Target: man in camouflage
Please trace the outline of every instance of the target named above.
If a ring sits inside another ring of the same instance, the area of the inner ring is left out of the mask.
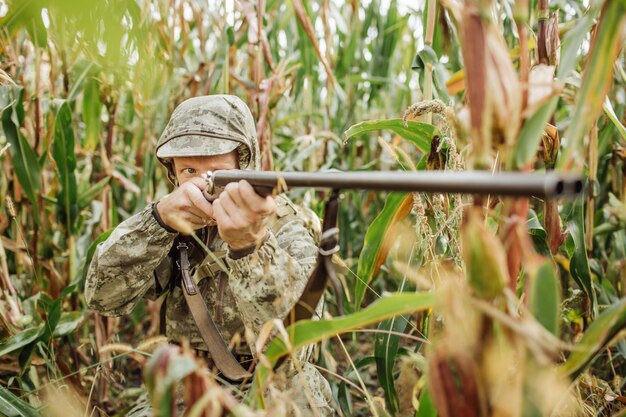
[[[237,169],[256,170],[261,167],[254,120],[246,104],[235,96],[215,95],[189,99],[177,107],[157,144],[156,153],[158,159],[167,169],[168,177],[177,187],[173,192],[120,224],[105,241],[98,245],[89,269],[85,291],[89,306],[103,315],[116,316],[130,313],[142,298],[154,299],[165,293],[165,333],[169,340],[179,343],[186,339],[200,354],[209,351],[199,333],[183,296],[176,264],[178,252],[175,248],[180,240],[194,241],[183,235],[193,230],[215,256],[209,256],[198,246],[191,246],[190,258],[195,281],[225,342],[240,340],[233,353],[240,359],[255,353],[254,343],[263,324],[272,319],[283,319],[301,294],[316,260],[317,248],[312,231],[297,208],[284,196],[260,197],[247,182],[230,183],[212,204],[201,193],[206,184],[201,176],[204,172],[220,169]],[[305,362],[302,368],[311,390],[301,389],[302,375],[288,375],[294,389],[292,397],[305,415],[332,415],[329,385],[313,366]]]

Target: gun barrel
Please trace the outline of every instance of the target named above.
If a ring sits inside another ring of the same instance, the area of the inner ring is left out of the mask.
[[[442,171],[398,172],[394,171],[312,172],[285,172],[230,170],[220,170],[209,174],[214,186],[222,188],[232,181],[247,180],[261,195],[267,195],[274,189],[294,188],[299,187],[398,191],[415,192],[450,193],[514,196],[532,196],[546,198],[572,197],[582,192],[584,183],[581,177],[551,173],[544,174],[512,172],[462,171],[464,172]]]

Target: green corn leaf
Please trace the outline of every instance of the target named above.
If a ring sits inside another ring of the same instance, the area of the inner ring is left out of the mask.
[[[608,0],[604,5],[591,48],[590,55],[584,73],[581,87],[578,92],[575,101],[576,105],[570,119],[571,123],[564,134],[564,138],[567,142],[567,146],[563,147],[557,162],[557,166],[564,167],[570,162],[572,151],[581,149],[583,139],[597,118],[605,101],[606,94],[613,80],[613,65],[606,65],[615,61],[623,45],[624,26],[626,22],[626,0]]]
[[[78,209],[81,210],[85,208],[90,204],[92,200],[98,196],[98,195],[110,181],[111,177],[107,176],[82,193],[79,194],[77,200]]]
[[[621,300],[605,310],[593,321],[586,331],[582,338],[576,345],[565,363],[561,366],[561,370],[572,379],[576,379],[598,356],[621,330],[626,326],[626,298],[622,298]]]
[[[585,220],[584,215],[584,197],[582,196],[572,203],[572,213],[571,217],[567,223],[567,227],[574,245],[574,251],[570,263],[570,272],[573,278],[581,289],[587,294],[591,303],[591,316],[594,317],[597,313],[597,306],[596,295],[593,287],[586,246],[585,245],[584,224]]]
[[[33,206],[34,213],[39,213],[39,207],[38,198],[41,187],[41,172],[36,153],[19,131],[20,122],[23,118],[23,107],[22,103],[23,89],[16,87],[0,86],[0,102],[2,110],[2,127],[4,134],[11,145],[10,151],[15,173],[26,195]],[[33,217],[37,224],[41,225],[41,220],[39,214]]]
[[[360,254],[357,269],[357,274],[358,278],[354,289],[355,295],[355,308],[358,310],[363,299],[366,289],[386,258],[393,238],[392,233],[395,225],[407,216],[413,204],[413,199],[411,194],[403,193],[390,193],[380,214],[376,217],[367,230],[364,241],[364,246]]]
[[[42,326],[37,326],[22,331],[6,339],[0,343],[0,357],[15,351],[27,345],[36,340],[39,336],[42,330]]]
[[[416,413],[415,417],[437,417],[437,412],[435,406],[429,393],[428,389],[425,388],[420,394],[419,403],[419,407]]]
[[[78,59],[70,71],[70,77],[72,86],[68,95],[67,100],[68,102],[73,103],[81,91],[83,90],[86,83],[90,76],[96,76],[100,67],[94,62],[83,59]]]
[[[314,69],[316,65],[316,52],[312,40],[307,33],[303,25],[303,21],[298,18],[294,7],[290,1],[292,14],[297,23],[298,43],[298,49],[301,55],[301,61],[302,65],[300,71],[308,77],[309,81],[314,80]],[[305,1],[302,4],[307,15],[302,17],[310,19],[311,13],[309,2]]]
[[[325,320],[302,320],[287,328],[286,333],[289,337],[290,350],[281,337],[275,337],[270,343],[265,355],[269,363],[270,369],[279,359],[304,346],[318,342],[322,340],[388,319],[395,316],[408,314],[432,308],[437,298],[437,293],[395,293],[381,299],[364,309],[353,314]],[[259,400],[258,394],[263,392],[266,380],[269,373],[268,363],[261,361],[257,367],[252,390],[250,394],[253,399]]]
[[[342,410],[346,416],[352,416],[352,403],[350,399],[350,392],[345,381],[342,380],[337,389],[337,395],[336,397]],[[348,380],[353,381],[355,378],[357,373],[361,371],[362,369],[375,363],[375,358],[372,356],[367,356],[355,361],[354,366],[349,368],[344,376]]]
[[[59,176],[60,186],[60,191],[58,196],[59,210],[62,216],[68,234],[73,232],[78,213],[77,183],[75,175],[76,165],[74,133],[72,125],[72,116],[71,111],[67,102],[63,100],[55,100],[54,137],[52,144],[52,154],[56,164]]]
[[[560,298],[560,286],[555,273],[552,261],[546,260],[534,274],[529,274],[529,282],[530,286],[529,297],[529,309],[535,318],[549,331],[558,338],[559,332]]]
[[[620,121],[620,120],[616,114],[614,109],[608,97],[606,97],[604,102],[603,107],[605,113],[614,125],[621,137],[623,142],[626,143],[626,128]]]
[[[47,317],[44,323],[44,332],[41,338],[41,342],[47,343],[51,340],[56,327],[60,321],[62,309],[62,298],[58,298],[49,305],[47,312]]]
[[[393,54],[399,39],[402,35],[406,26],[407,16],[400,16],[397,11],[397,2],[392,0],[388,12],[385,16],[376,16],[378,36],[375,39],[374,46],[368,72],[376,77],[391,78],[390,70],[393,59]],[[378,84],[372,86],[368,102],[372,103],[374,99],[380,95],[383,85]]]
[[[352,402],[350,398],[350,391],[346,382],[347,381],[342,380],[337,388],[337,401],[342,410],[347,417],[352,416]],[[349,381],[354,381],[356,374],[366,367],[376,363],[376,359],[372,356],[367,356],[358,360],[355,359],[354,365],[345,371],[348,372],[343,376]]]
[[[580,56],[578,52],[587,35],[593,26],[604,2],[602,1],[593,2],[586,14],[580,18],[570,30],[563,37],[559,64],[557,68],[557,78],[564,80],[572,71],[576,69]]]
[[[345,375],[346,378],[350,380],[354,380],[359,371],[360,371],[367,367],[376,363],[376,358],[373,356],[365,356],[354,363],[354,367],[350,367]]]
[[[30,367],[32,357],[33,353],[37,347],[40,342],[36,339],[35,341],[23,347],[19,353],[18,358],[18,364],[21,370],[21,375],[26,375],[31,368]]]
[[[400,337],[396,334],[391,334],[387,332],[403,333],[408,324],[407,319],[401,316],[397,316],[380,323],[378,329],[386,333],[379,333],[376,337],[374,347],[376,362],[376,366],[379,383],[384,390],[385,396],[386,407],[392,414],[397,412],[399,408],[399,399],[395,387],[393,371],[398,350]]]
[[[527,229],[532,238],[534,244],[537,251],[542,254],[547,256],[550,255],[550,250],[547,243],[547,233],[539,220],[535,211],[531,209],[529,211],[529,217],[526,224]]]
[[[99,142],[100,130],[100,120],[102,105],[100,98],[100,87],[99,83],[95,78],[90,78],[85,85],[83,95],[83,110],[82,114],[86,127],[85,137],[83,139],[82,144],[86,151],[93,152],[96,148]]]
[[[42,8],[44,3],[40,1],[13,1],[8,3],[9,9],[0,21],[0,26],[7,28],[12,36],[18,29],[23,28],[27,31],[34,44],[37,46],[45,47],[47,43],[47,31],[42,18]]]
[[[4,387],[0,386],[0,415],[8,417],[41,417],[41,414],[27,402],[16,396]]]
[[[136,116],[135,103],[132,93],[129,91],[120,99],[118,109],[118,117],[117,119],[121,126],[129,129],[133,129],[132,125],[134,120]],[[139,132],[143,132],[143,128],[141,125],[139,128]]]
[[[359,123],[352,126],[344,133],[344,140],[346,141],[352,137],[369,132],[387,129],[391,130],[403,138],[408,140],[417,146],[420,151],[424,153],[429,153],[432,139],[437,133],[437,129],[433,125],[425,123],[412,121],[407,121],[407,126],[405,127],[402,119],[387,119],[385,120],[372,120]]]
[[[85,316],[80,312],[70,312],[62,315],[58,322],[53,331],[53,337],[59,337],[67,335],[73,332],[83,323]]]
[[[420,71],[424,71],[427,65],[435,66],[439,61],[436,53],[430,46],[426,45],[422,49],[418,51],[416,55],[412,64],[411,69],[418,72]]]
[[[538,108],[525,122],[522,128],[517,142],[515,147],[514,156],[515,166],[519,168],[530,162],[536,153],[546,124],[550,119],[556,108],[558,103],[558,97],[554,97]]]

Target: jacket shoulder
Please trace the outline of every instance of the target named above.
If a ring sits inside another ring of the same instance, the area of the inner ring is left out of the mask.
[[[274,234],[278,233],[282,227],[291,222],[299,220],[314,238],[317,241],[321,232],[321,226],[320,219],[313,210],[305,206],[296,204],[284,194],[281,194],[275,197],[277,208],[274,216],[268,225]]]

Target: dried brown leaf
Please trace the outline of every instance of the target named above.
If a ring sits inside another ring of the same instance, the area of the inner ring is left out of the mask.
[[[315,51],[323,66],[328,77],[329,81],[332,86],[338,86],[338,85],[333,72],[328,62],[321,52],[311,21],[301,0],[293,0],[293,3],[296,15],[312,43]]]

